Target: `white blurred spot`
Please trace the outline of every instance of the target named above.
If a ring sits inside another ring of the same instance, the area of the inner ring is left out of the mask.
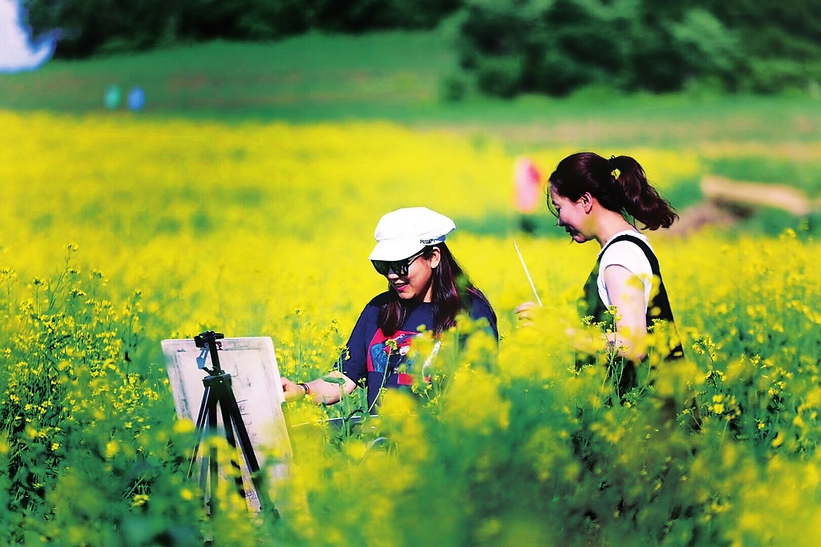
[[[56,36],[53,32],[32,42],[30,28],[24,27],[22,23],[20,0],[0,0],[0,72],[13,72],[36,69],[50,58],[54,51],[56,43]]]

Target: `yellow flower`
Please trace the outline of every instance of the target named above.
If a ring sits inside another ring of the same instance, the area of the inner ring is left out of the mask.
[[[138,507],[143,505],[149,501],[149,496],[144,494],[135,494],[132,498],[132,507]]]
[[[110,459],[119,453],[120,449],[119,445],[116,441],[112,440],[106,444],[105,449],[105,454],[106,458]]]
[[[173,429],[175,433],[180,435],[187,434],[191,433],[195,431],[196,427],[193,421],[188,419],[181,419],[176,421],[175,421]]]

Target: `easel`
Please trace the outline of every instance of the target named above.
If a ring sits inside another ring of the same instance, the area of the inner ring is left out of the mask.
[[[243,457],[257,498],[262,510],[261,486],[258,474],[260,468],[237,402],[232,389],[231,375],[223,371],[220,365],[217,340],[225,338],[223,334],[207,330],[194,338],[196,347],[203,349],[197,361],[203,360],[202,368],[209,374],[203,380],[204,392],[196,423],[198,435],[190,462],[188,473],[189,478],[193,475],[203,438],[219,433],[218,417],[221,416],[222,428],[227,441],[234,451],[239,450]],[[219,472],[217,447],[212,445],[200,462],[199,481],[210,516],[214,516],[218,510],[216,495]],[[241,466],[232,453],[232,465],[237,471],[237,487],[241,497],[246,498]],[[209,354],[211,358],[212,370],[204,366],[205,359]],[[273,517],[278,518],[277,510],[272,508]]]

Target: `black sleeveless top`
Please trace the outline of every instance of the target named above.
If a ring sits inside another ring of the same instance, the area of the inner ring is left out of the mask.
[[[652,332],[658,320],[665,321],[670,338],[668,344],[669,349],[663,361],[669,361],[684,358],[683,349],[675,327],[675,323],[665,286],[662,279],[658,260],[648,245],[640,239],[623,233],[609,241],[600,253],[595,266],[584,286],[584,294],[579,303],[579,310],[582,317],[591,317],[594,322],[604,324],[605,329],[615,330],[614,317],[599,297],[597,283],[601,259],[606,249],[613,244],[620,241],[627,241],[636,245],[642,250],[650,264],[653,275],[653,288],[646,312],[646,321],[648,332]],[[635,363],[625,360],[618,383],[619,397],[638,386],[637,369]],[[577,367],[596,362],[592,355],[588,360],[577,361]]]

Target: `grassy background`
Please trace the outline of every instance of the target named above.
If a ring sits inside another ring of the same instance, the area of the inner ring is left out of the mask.
[[[273,43],[206,43],[131,55],[119,55],[82,61],[51,61],[36,72],[0,76],[0,107],[18,110],[42,109],[75,113],[103,110],[103,92],[114,83],[124,91],[138,85],[146,92],[145,115],[200,117],[223,120],[276,119],[297,122],[349,119],[383,119],[420,126],[453,125],[466,132],[488,132],[501,137],[512,146],[524,147],[576,143],[601,146],[626,143],[675,145],[718,140],[815,142],[821,128],[821,100],[811,94],[787,97],[719,96],[696,92],[666,96],[640,95],[624,96],[610,89],[590,89],[565,99],[523,97],[510,101],[486,99],[471,95],[458,104],[440,101],[442,79],[458,70],[456,60],[446,38],[440,32],[387,32],[356,36],[308,34]]]
[[[589,89],[562,100],[527,95],[510,101],[483,98],[471,93],[459,103],[446,102],[440,97],[444,80],[457,72],[456,58],[443,32],[395,32],[356,36],[309,34],[273,43],[234,43],[220,42],[183,46],[133,55],[119,55],[82,61],[51,61],[36,72],[0,76],[0,108],[29,111],[42,110],[78,115],[104,111],[103,95],[113,83],[121,87],[123,98],[134,85],[144,88],[146,107],[137,116],[162,119],[183,117],[232,124],[250,120],[307,123],[350,120],[387,120],[421,131],[449,131],[465,136],[477,149],[499,140],[512,153],[529,153],[539,149],[593,149],[603,154],[622,153],[641,147],[658,147],[698,155],[706,173],[753,182],[789,184],[816,198],[821,194],[821,100],[812,90],[802,95],[766,97],[713,95],[694,88],[686,94],[625,96],[608,89]],[[679,209],[701,200],[697,177],[691,184],[672,188],[668,196]],[[777,212],[763,212],[744,228],[780,230],[792,222]],[[130,114],[123,104],[111,117]]]

